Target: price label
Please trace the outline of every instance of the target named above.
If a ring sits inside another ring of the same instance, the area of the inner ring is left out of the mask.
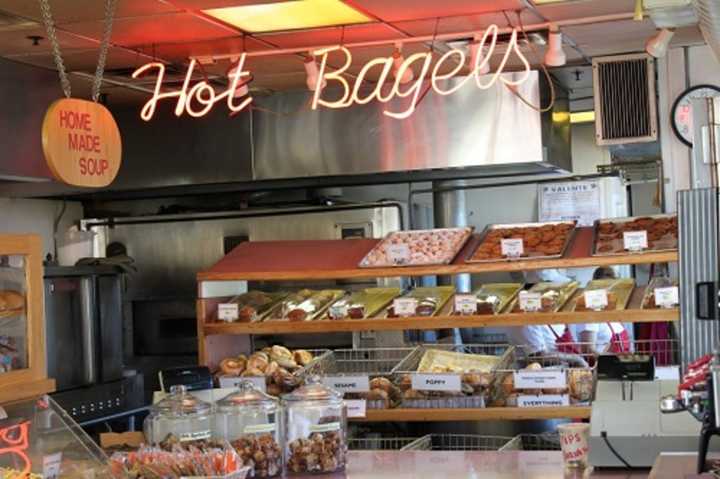
[[[415,298],[396,298],[393,302],[393,308],[395,315],[400,316],[415,316],[418,304],[418,300]]]
[[[389,262],[395,265],[400,265],[407,264],[410,260],[411,255],[410,250],[408,245],[403,243],[397,243],[388,245],[386,251],[386,257]]]
[[[647,231],[627,231],[623,233],[623,241],[625,249],[631,251],[640,251],[648,247]]]
[[[276,425],[273,423],[269,423],[267,424],[262,424],[248,425],[243,428],[243,433],[248,434],[264,433],[273,432],[276,430]]]
[[[345,400],[346,409],[348,418],[366,418],[366,400]]]
[[[344,393],[349,392],[370,392],[369,383],[369,376],[365,375],[359,375],[357,376],[329,376],[323,377],[323,383],[327,386]]]
[[[222,321],[228,321],[226,322],[237,321],[239,318],[239,305],[235,303],[222,303],[218,305],[218,319]]]
[[[248,381],[252,383],[255,388],[259,389],[264,392],[266,391],[266,381],[265,377],[261,376],[250,376],[246,377],[219,377],[219,384],[221,388],[239,388],[240,384],[244,381]]]
[[[604,289],[598,289],[596,290],[589,290],[584,292],[584,297],[586,308],[592,310],[604,310],[608,305],[608,300],[607,291]]]
[[[654,294],[655,304],[661,307],[666,308],[671,308],[679,304],[679,291],[677,285],[672,287],[668,287],[658,288],[654,289]]]
[[[203,440],[209,439],[211,436],[211,430],[202,430],[200,431],[196,431],[185,433],[180,433],[179,438],[180,442]]]
[[[567,383],[566,372],[562,370],[530,370],[526,371],[518,371],[514,372],[514,387],[517,389],[561,389],[567,387]]]
[[[52,454],[43,456],[43,479],[56,479],[59,475],[61,467],[62,457],[62,452]]]
[[[550,407],[569,406],[569,395],[518,395],[518,407],[528,408],[537,407]]]
[[[527,312],[535,312],[540,310],[542,306],[542,297],[540,293],[535,292],[521,291],[519,294],[519,305],[521,310]]]
[[[331,423],[316,424],[310,425],[310,432],[327,432],[336,431],[340,429],[340,422],[329,422]]]
[[[461,391],[461,379],[460,375],[454,374],[427,374],[420,373],[412,375],[411,383],[412,389],[418,390],[435,391]]]
[[[346,317],[348,313],[349,304],[344,301],[340,301],[332,305],[331,305],[328,311],[328,316],[332,319],[341,319]]]
[[[501,252],[503,256],[512,257],[520,257],[524,253],[524,249],[523,240],[518,238],[508,238],[504,239],[501,239]]]
[[[472,315],[477,314],[477,306],[478,300],[476,296],[469,294],[456,294],[454,298],[454,310],[456,314],[467,315]]]

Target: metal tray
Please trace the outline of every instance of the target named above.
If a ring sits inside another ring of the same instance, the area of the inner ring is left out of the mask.
[[[603,223],[624,223],[631,222],[640,218],[665,219],[676,217],[678,215],[668,214],[656,214],[654,215],[648,215],[628,217],[603,219],[595,221],[593,226],[592,247],[592,256],[597,256],[601,257],[608,256],[620,256],[628,254],[640,254],[646,252],[655,252],[676,251],[678,248],[679,237],[676,241],[675,247],[669,248],[649,248],[639,251],[632,251],[624,250],[616,252],[597,252],[598,230],[599,225]],[[617,241],[622,241],[621,239]]]
[[[490,263],[510,261],[535,260],[540,259],[557,259],[563,257],[576,232],[576,221],[556,221],[554,222],[536,222],[505,224],[493,224],[486,226],[480,236],[480,240],[473,250],[464,261],[467,263]],[[549,225],[558,225],[561,224],[567,224],[573,227],[568,234],[565,242],[560,253],[555,255],[546,255],[526,256],[515,258],[508,257],[489,259],[472,259],[477,250],[484,242],[486,237],[490,231],[498,229],[513,228],[518,228],[539,227]]]
[[[593,311],[589,309],[578,309],[578,300],[583,297],[584,292],[593,290],[604,289],[609,293],[611,292],[615,294],[617,300],[614,310],[625,310],[629,302],[635,287],[635,280],[632,278],[619,278],[615,279],[605,279],[591,280],[579,293],[574,295],[572,307],[572,311],[581,313]]]
[[[462,227],[458,228],[443,228],[420,230],[413,230],[392,232],[387,234],[382,240],[365,255],[358,266],[362,268],[406,267],[407,266],[424,266],[448,264],[452,262],[471,236],[474,229],[473,227]],[[432,262],[410,262],[402,264],[394,264],[389,261],[384,264],[369,264],[369,258],[374,252],[382,247],[396,236],[403,235],[414,235],[439,233],[443,231],[457,231],[463,233],[463,237],[454,250],[451,251],[450,255],[440,261]]]

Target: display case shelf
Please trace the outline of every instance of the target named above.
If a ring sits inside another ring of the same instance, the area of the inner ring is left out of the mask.
[[[365,418],[354,418],[349,421],[364,422],[431,422],[454,421],[483,421],[506,420],[539,420],[568,418],[579,419],[586,419],[591,417],[591,406],[567,406],[565,407],[544,407],[530,408],[508,407],[496,407],[473,409],[452,408],[398,409],[368,409]]]
[[[622,310],[579,312],[571,311],[574,298],[570,300],[563,310],[555,313],[512,313],[493,315],[458,316],[450,314],[452,300],[437,317],[372,318],[357,320],[321,320],[297,322],[282,321],[246,322],[235,322],[231,323],[212,321],[216,315],[218,300],[200,300],[198,311],[205,320],[203,328],[206,335],[241,334],[257,335],[268,334],[304,334],[329,332],[382,331],[415,330],[430,330],[448,328],[500,327],[534,325],[614,322],[635,323],[664,322],[679,320],[679,309],[640,309],[644,288],[638,287],[633,292],[627,308]],[[575,296],[582,294],[579,290]]]
[[[480,240],[480,235],[473,235],[451,264],[444,265],[378,268],[361,268],[357,266],[362,259],[380,240],[374,239],[279,241],[246,242],[241,244],[207,271],[197,273],[198,282],[209,281],[257,280],[301,280],[305,281],[335,279],[369,278],[438,275],[452,275],[464,273],[508,272],[558,268],[568,268],[674,262],[678,259],[678,251],[642,252],[611,256],[592,256],[593,228],[578,228],[564,257],[556,259],[532,259],[466,264],[465,259],[474,251]]]

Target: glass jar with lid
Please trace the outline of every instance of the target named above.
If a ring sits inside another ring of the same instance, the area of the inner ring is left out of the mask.
[[[322,384],[319,376],[312,376],[307,380],[305,385],[282,397],[283,419],[283,428],[285,439],[286,473],[293,474],[316,473],[327,473],[345,470],[347,446],[346,438],[347,430],[346,408],[341,393]]]
[[[263,478],[276,476],[282,472],[282,457],[279,409],[279,403],[277,399],[261,391],[250,381],[242,381],[239,386],[239,391],[233,392],[216,403],[216,417],[215,437],[219,440],[227,440],[236,450],[240,456],[244,465],[251,468],[250,476]]]
[[[184,385],[175,385],[170,388],[169,395],[150,408],[150,413],[144,423],[144,430],[147,441],[151,444],[160,446],[164,448],[171,448],[174,444],[204,446],[211,437],[214,418],[213,409],[211,404],[201,400],[189,393]]]

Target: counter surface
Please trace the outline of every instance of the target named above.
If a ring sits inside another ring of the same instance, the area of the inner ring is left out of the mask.
[[[343,473],[322,476],[312,475],[291,477],[338,479],[342,478],[361,479],[406,479],[471,478],[494,479],[579,479],[585,477],[615,479],[636,479],[648,477],[648,470],[641,470],[629,472],[624,470],[606,471],[594,471],[589,475],[578,472],[564,471],[561,453],[557,451],[519,451],[497,452],[458,451],[350,451],[348,469]]]

